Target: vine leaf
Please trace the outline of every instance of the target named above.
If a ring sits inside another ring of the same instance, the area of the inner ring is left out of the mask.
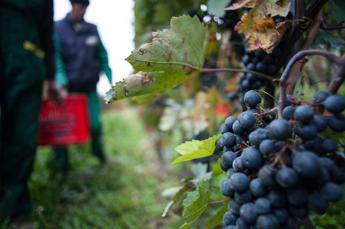
[[[226,6],[230,3],[231,0],[210,0],[207,2],[207,6],[208,12],[209,14],[214,15],[219,17],[223,17],[225,14],[225,10]]]
[[[255,4],[251,10],[247,13],[242,16],[241,21],[237,24],[235,28],[238,32],[243,33],[248,41],[249,45],[249,50],[253,51],[258,49],[262,49],[267,52],[271,52],[279,43],[289,25],[287,22],[276,24],[272,18],[272,17],[277,16],[281,16],[286,17],[290,10],[290,0],[266,0],[268,1],[261,0],[257,0]],[[234,5],[235,3],[227,9],[237,9],[245,6],[244,1],[241,1],[242,5]],[[253,0],[249,3],[253,4]],[[237,4],[241,4],[238,1]]]
[[[225,202],[223,204],[216,212],[207,222],[205,228],[206,229],[211,229],[215,228],[223,223],[223,217],[226,212],[228,208],[228,204],[229,203]]]
[[[207,207],[209,203],[210,199],[210,186],[208,181],[202,181],[199,185],[195,191],[187,193],[187,195],[183,202],[183,208],[184,206],[183,214],[183,218],[187,221],[179,228],[182,229],[186,229],[190,228],[195,221],[199,219],[199,217],[203,214]]]
[[[107,92],[105,99],[108,104],[112,101],[135,96],[161,93],[180,84],[186,79],[188,74],[193,70],[197,70],[202,67],[204,60],[203,50],[206,31],[206,27],[201,23],[197,17],[192,18],[185,15],[178,17],[172,17],[170,25],[170,29],[154,32],[152,42],[142,45],[129,56],[126,59],[133,67],[137,73],[133,74],[121,81],[116,83],[111,90]]]
[[[180,145],[174,149],[182,156],[180,156],[172,162],[175,164],[188,161],[199,158],[210,156],[212,155],[215,149],[215,145],[216,141],[220,138],[221,135],[217,135],[204,140],[196,140],[188,141]]]

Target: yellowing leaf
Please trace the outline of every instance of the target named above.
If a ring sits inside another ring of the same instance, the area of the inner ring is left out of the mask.
[[[249,51],[253,51],[258,49],[262,49],[269,53],[273,51],[273,50],[279,43],[281,39],[284,34],[287,27],[280,24],[282,26],[276,28],[276,25],[272,18],[267,18],[261,20],[257,22],[252,30],[246,34],[246,39],[247,37],[249,47],[248,48]],[[285,26],[286,25],[288,24],[284,22]]]
[[[247,8],[251,8],[255,6],[255,4],[256,0],[238,0],[234,2],[227,8],[224,10],[236,10],[244,7]]]
[[[277,15],[285,17],[288,13],[290,9],[290,0],[258,0],[253,8],[247,13],[242,16],[241,21],[237,24],[235,28],[238,32],[243,33],[248,41],[249,45],[249,50],[253,51],[259,49],[263,49],[268,52],[271,52],[279,43],[286,30],[288,24],[287,22],[281,25],[276,25],[272,17]]]
[[[174,160],[173,163],[174,164],[192,160],[194,159],[206,157],[212,155],[214,151],[216,142],[220,137],[222,135],[217,135],[201,141],[200,140],[196,140],[188,141],[180,145],[175,149],[181,156]]]

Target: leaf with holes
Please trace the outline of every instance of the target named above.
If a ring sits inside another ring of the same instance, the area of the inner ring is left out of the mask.
[[[193,70],[197,70],[202,67],[204,60],[203,50],[206,30],[206,27],[201,23],[197,17],[192,18],[186,15],[184,16],[171,18],[170,29],[167,29],[153,33],[153,38],[151,43],[145,44],[140,47],[131,54],[126,60],[133,66],[134,70],[138,72],[115,84],[105,97],[107,103],[116,100],[136,96],[161,93],[182,83]]]

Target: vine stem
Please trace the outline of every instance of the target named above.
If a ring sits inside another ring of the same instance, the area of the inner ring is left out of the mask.
[[[290,76],[288,81],[287,84],[287,93],[291,95],[294,90],[299,73],[300,73],[303,66],[306,62],[307,61],[303,58],[295,64],[291,70]],[[315,22],[312,26],[312,27],[307,37],[303,46],[302,50],[306,50],[309,49],[315,39],[316,36],[318,31],[319,31],[320,25],[322,21],[322,15],[320,11]]]
[[[258,76],[269,80],[273,82],[279,82],[279,80],[278,79],[274,79],[268,75],[258,72],[245,69],[239,68],[202,68],[198,69],[200,72],[207,73],[226,72],[242,72],[251,73]]]
[[[338,89],[343,81],[344,81],[345,73],[345,56],[338,56],[330,52],[329,52],[322,50],[311,49],[309,50],[303,50],[296,53],[289,61],[286,67],[281,76],[280,81],[280,99],[279,112],[280,118],[282,115],[282,109],[287,105],[288,101],[288,96],[292,96],[292,92],[289,93],[291,94],[287,94],[287,88],[288,84],[287,83],[289,78],[289,74],[292,68],[296,62],[300,60],[306,56],[313,55],[318,55],[322,56],[326,58],[330,61],[340,66],[340,71],[338,71],[337,76],[334,77],[332,82],[334,82],[335,83],[331,83],[333,91]]]

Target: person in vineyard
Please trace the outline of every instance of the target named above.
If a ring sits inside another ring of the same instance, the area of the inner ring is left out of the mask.
[[[56,101],[60,99],[60,94],[55,84],[54,78],[55,74],[55,57],[52,37],[53,31],[53,0],[26,1],[24,5],[22,1],[1,0],[0,5],[0,89],[0,204],[0,222],[6,219],[13,221],[20,229],[23,224],[31,224],[30,219],[32,208],[28,186],[28,181],[32,171],[36,151],[39,113],[44,79],[48,80],[48,96]]]
[[[100,114],[100,106],[96,89],[97,82],[99,81],[99,77],[101,70],[105,73],[110,83],[112,82],[112,72],[108,64],[108,56],[101,40],[96,26],[83,20],[89,3],[89,0],[71,0],[72,8],[71,12],[63,19],[57,22],[55,26],[57,55],[57,83],[64,88],[70,93],[84,93],[88,98],[88,102],[92,142],[91,140],[92,152],[103,164],[106,160],[101,141],[101,123],[99,118]],[[54,148],[58,170],[67,171],[69,167],[68,151],[66,146]]]

